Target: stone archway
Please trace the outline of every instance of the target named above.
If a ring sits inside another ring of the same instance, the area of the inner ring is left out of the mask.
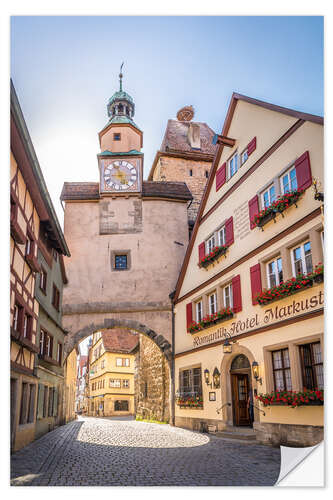
[[[72,350],[83,340],[97,331],[105,329],[110,329],[120,327],[131,329],[146,336],[152,340],[163,353],[169,364],[171,367],[172,351],[171,344],[161,335],[159,335],[154,331],[143,324],[135,320],[125,319],[106,318],[103,322],[95,323],[91,323],[75,333],[69,332],[65,342],[65,356],[67,357]]]
[[[139,352],[137,353],[136,360],[137,371],[135,377],[136,392],[135,395],[135,406],[136,414],[144,418],[151,418],[163,421],[173,421],[172,384],[171,376],[172,364],[172,349],[170,344],[163,335],[157,333],[153,330],[140,322],[132,319],[120,318],[105,318],[104,320],[86,325],[76,332],[69,332],[65,344],[65,356],[67,356],[75,349],[77,349],[79,343],[97,331],[110,330],[118,328],[123,328],[134,331],[140,334]],[[147,382],[149,387],[149,392],[147,388]]]
[[[223,422],[227,425],[233,426],[232,388],[231,385],[231,367],[232,363],[236,357],[242,354],[248,359],[251,367],[253,362],[255,359],[251,351],[247,348],[238,344],[233,344],[232,350],[232,354],[224,354],[221,364],[221,390],[222,402],[231,403],[230,407],[227,405],[222,408],[222,416]],[[249,375],[251,382],[252,390],[257,390],[257,382],[252,373],[251,369],[249,371]],[[254,405],[254,423],[259,420],[259,412]]]

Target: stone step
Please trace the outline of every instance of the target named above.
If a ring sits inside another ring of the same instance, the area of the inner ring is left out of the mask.
[[[256,435],[255,431],[251,428],[242,428],[232,427],[228,427],[222,431],[217,432],[214,434],[215,436],[230,439],[238,440],[251,441],[255,441],[256,439]]]

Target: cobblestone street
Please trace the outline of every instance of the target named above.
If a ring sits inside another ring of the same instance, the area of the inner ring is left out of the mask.
[[[279,475],[280,465],[280,450],[255,444],[245,444],[165,425],[147,423],[126,419],[101,419],[85,417],[56,429],[11,456],[11,485],[56,486],[157,486],[161,486],[258,485],[274,485]]]

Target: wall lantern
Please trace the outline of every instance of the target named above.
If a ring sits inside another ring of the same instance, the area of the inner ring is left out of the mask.
[[[208,386],[212,387],[212,383],[210,382],[209,371],[210,370],[206,369],[204,371],[204,375],[205,381],[207,385]]]
[[[232,345],[229,341],[227,337],[223,344],[223,353],[231,353],[232,351]]]
[[[217,367],[216,366],[213,372],[213,378],[214,388],[219,388],[220,386],[220,375],[221,375]]]
[[[262,385],[262,378],[259,378],[259,366],[257,362],[255,361],[253,361],[252,365],[252,369],[253,375],[257,382],[261,384],[259,385]]]

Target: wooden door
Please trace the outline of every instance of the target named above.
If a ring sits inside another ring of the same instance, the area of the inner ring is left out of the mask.
[[[248,375],[246,374],[233,374],[232,377],[233,402],[234,408],[234,424],[237,426],[247,426],[251,424],[249,416],[249,411],[247,407],[248,395],[249,390]]]

